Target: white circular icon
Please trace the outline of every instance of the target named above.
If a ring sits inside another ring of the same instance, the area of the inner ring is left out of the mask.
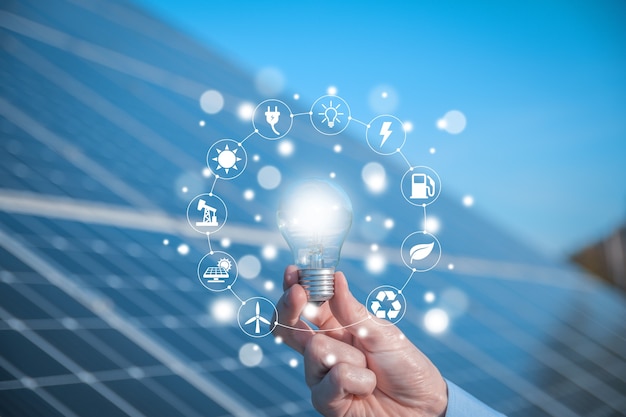
[[[316,100],[311,107],[310,115],[311,123],[317,131],[325,135],[335,135],[340,133],[346,129],[351,119],[350,109],[346,101],[339,96],[331,95],[325,95]]]
[[[215,176],[225,180],[229,180],[238,177],[245,169],[247,165],[247,154],[244,148],[237,142],[231,139],[222,139],[213,144],[208,150],[206,160],[207,166]]]
[[[425,272],[435,267],[438,263],[441,257],[441,246],[437,238],[433,235],[425,231],[418,231],[407,236],[402,243],[401,250],[401,256],[403,261],[406,266],[416,272]]]
[[[368,125],[366,131],[366,136],[367,142],[371,149],[375,152],[382,155],[389,155],[395,153],[404,146],[406,139],[406,132],[403,124],[397,117],[389,115],[381,115],[373,119]]]
[[[252,120],[255,131],[262,137],[269,140],[275,140],[284,137],[291,129],[293,122],[293,116],[290,108],[282,101],[274,99],[270,99],[262,102],[255,108]]]
[[[388,320],[390,325],[394,324],[400,321],[404,315],[406,310],[406,300],[401,290],[389,285],[385,285],[376,288],[369,294],[366,302],[366,306],[369,313],[378,318]]]
[[[426,206],[432,203],[439,197],[441,190],[441,181],[439,176],[435,171],[428,167],[424,166],[416,166],[410,168],[403,176],[401,182],[401,191],[406,201],[416,206]]]
[[[226,206],[222,199],[212,193],[204,193],[196,196],[192,199],[187,208],[187,218],[188,222],[193,229],[200,233],[206,234],[216,232],[221,229],[226,222],[228,215]]]
[[[239,309],[237,318],[239,326],[243,332],[252,337],[258,338],[266,336],[272,332],[276,326],[278,321],[278,314],[275,306],[269,299],[262,297],[253,297],[244,301]]]
[[[198,278],[203,286],[209,290],[215,292],[224,291],[231,288],[238,276],[238,269],[237,264],[234,258],[226,252],[219,251],[215,251],[207,254],[202,258],[198,264],[197,271]]]

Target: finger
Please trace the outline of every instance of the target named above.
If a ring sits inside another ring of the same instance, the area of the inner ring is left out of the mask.
[[[351,402],[354,395],[364,397],[372,394],[376,386],[376,375],[371,370],[362,367],[358,367],[345,363],[339,363],[333,366],[320,383],[311,388],[312,402],[315,408],[323,415],[344,415]]]
[[[322,380],[332,367],[339,363],[346,363],[356,367],[366,368],[367,362],[364,354],[355,347],[332,338],[324,334],[318,333],[309,339],[304,352],[305,378],[307,384],[311,387],[317,384]]]
[[[318,307],[310,303],[309,302],[303,312],[303,317],[307,319],[321,330],[324,330],[326,335],[342,341],[348,343],[352,337],[335,318],[330,308],[329,303],[325,303]]]
[[[389,346],[397,346],[406,340],[400,336],[403,335],[396,326],[391,325],[387,322],[372,316],[362,304],[350,293],[346,279],[343,273],[339,272],[335,274],[335,292],[334,296],[330,301],[330,307],[334,316],[341,325],[346,326],[346,330],[355,337],[359,338],[364,348],[371,352],[378,351],[389,350]]]
[[[307,297],[305,291],[301,286],[296,284],[290,287],[281,297],[277,304],[276,310],[278,315],[278,320],[279,324],[274,328],[274,335],[281,337],[286,344],[298,352],[303,353],[308,340],[312,337],[314,333],[307,324],[300,320],[300,316],[307,302]],[[275,317],[272,322],[276,321]]]
[[[283,286],[283,290],[285,291],[292,286],[297,283],[298,283],[298,270],[297,266],[293,265],[288,265],[284,272]]]

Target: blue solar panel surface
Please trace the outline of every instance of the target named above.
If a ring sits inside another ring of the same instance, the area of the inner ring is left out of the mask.
[[[206,239],[189,228],[183,214],[194,193],[208,192],[214,179],[201,176],[206,150],[221,138],[244,139],[252,128],[236,116],[239,102],[262,102],[249,75],[123,1],[3,1],[0,18],[0,133],[0,416],[232,415],[314,416],[301,365],[288,365],[297,355],[270,337],[252,340],[239,329],[235,319],[220,322],[211,312],[212,304],[230,295],[210,293],[196,280],[197,261],[208,251]],[[438,235],[445,252],[438,268],[413,278],[404,291],[409,307],[399,326],[435,363],[446,377],[508,416],[619,416],[626,410],[626,304],[623,296],[589,279],[572,266],[551,261],[456,203],[446,192],[428,211],[446,223]],[[354,203],[356,220],[340,265],[358,299],[365,301],[371,289],[384,284],[401,286],[409,275],[396,250],[406,235],[418,229],[420,216],[393,187],[378,196],[366,193],[359,176],[364,164],[373,160],[385,165],[391,182],[399,181],[406,167],[370,152],[356,128],[338,138],[345,150],[340,154],[307,123],[295,123],[290,136],[296,152],[288,158],[278,155],[276,143],[253,137],[244,144],[248,155],[259,155],[236,180],[216,182],[215,192],[227,203],[229,220],[211,244],[239,259],[250,254],[259,257],[264,244],[283,245],[274,221],[279,190],[261,190],[256,181],[258,170],[267,165],[279,167],[284,181],[304,176],[327,176],[331,167]],[[283,269],[292,259],[282,245],[275,260],[264,259],[259,278],[237,280],[236,294],[243,299],[260,295],[277,301]],[[424,331],[423,313],[434,306],[423,300],[426,291],[434,292],[452,318],[447,332],[437,336]],[[206,116],[198,106],[198,97],[209,87],[223,92],[227,107],[217,116]],[[368,273],[363,261],[371,243],[377,243],[390,260],[383,275]],[[265,355],[258,367],[245,367],[238,359],[239,348],[250,342],[258,343]],[[287,99],[294,112],[307,111],[306,104]],[[252,202],[241,198],[245,189],[257,190]],[[384,217],[396,220],[392,230],[380,226]],[[191,248],[185,257],[176,251],[183,242]]]

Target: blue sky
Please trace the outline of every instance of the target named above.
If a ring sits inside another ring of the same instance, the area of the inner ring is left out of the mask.
[[[601,237],[623,222],[626,216],[626,27],[626,5],[619,1],[543,1],[511,2],[480,1],[364,2],[215,2],[195,0],[135,0],[136,2],[254,74],[267,67],[277,68],[286,77],[285,94],[299,93],[305,108],[332,85],[350,104],[353,116],[367,122],[378,114],[369,103],[370,92],[384,85],[399,101],[392,114],[415,125],[403,150],[412,163],[435,166],[449,192],[460,200],[466,193],[475,197],[474,210],[551,255],[562,256]],[[457,136],[436,129],[436,121],[452,108],[462,111],[468,119],[467,129]],[[388,163],[404,164],[399,158]],[[437,148],[433,156],[427,150]]]

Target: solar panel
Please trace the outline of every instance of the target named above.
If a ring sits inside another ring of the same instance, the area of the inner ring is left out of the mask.
[[[220,306],[238,306],[233,294],[208,292],[198,281],[197,263],[207,251],[207,240],[189,228],[183,214],[192,197],[213,187],[213,179],[202,176],[207,149],[220,138],[247,138],[252,128],[228,108],[202,126],[198,98],[207,88],[217,88],[235,102],[260,102],[250,75],[123,1],[3,1],[0,19],[0,128],[2,140],[0,163],[0,414],[4,416],[55,415],[314,416],[299,357],[269,337],[255,339],[242,332],[233,315],[219,316]],[[431,211],[447,223],[438,236],[444,249],[439,267],[412,279],[406,287],[407,313],[398,326],[435,362],[445,376],[508,416],[618,416],[626,409],[626,304],[622,295],[592,280],[570,265],[548,260],[443,194]],[[264,260],[255,279],[238,278],[236,295],[243,299],[258,296],[278,300],[283,267],[292,261],[274,223],[279,190],[261,190],[256,177],[264,166],[279,167],[284,180],[305,176],[327,176],[330,165],[353,201],[356,219],[340,263],[357,298],[365,302],[371,290],[383,284],[403,285],[407,271],[396,251],[402,241],[417,225],[414,213],[395,189],[378,195],[366,194],[357,174],[372,159],[386,165],[389,178],[400,179],[404,169],[376,156],[357,140],[343,139],[350,151],[337,154],[311,126],[301,123],[289,133],[296,149],[290,161],[276,153],[274,144],[257,138],[246,141],[247,154],[256,156],[237,180],[215,184],[217,193],[228,203],[228,222],[211,244],[240,260],[246,256]],[[424,326],[424,315],[435,307],[446,310],[451,320],[447,332],[431,335]],[[364,267],[374,238],[387,263],[383,275],[370,272]],[[259,365],[248,367],[238,354],[247,343],[257,343],[264,355]],[[208,280],[227,280],[227,265],[207,265],[201,275]],[[260,255],[268,247],[277,249],[277,257]],[[243,199],[245,190],[257,190],[252,201]],[[385,219],[395,219],[393,228],[380,227]]]

